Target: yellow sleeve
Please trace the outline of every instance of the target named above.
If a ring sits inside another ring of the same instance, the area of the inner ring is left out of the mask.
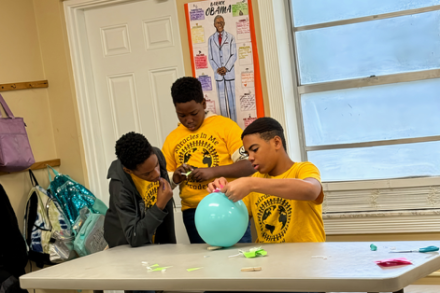
[[[304,162],[298,171],[298,179],[314,178],[320,182],[321,182],[320,173],[317,167],[313,164],[309,162]],[[324,197],[323,189],[321,183],[321,192],[317,199],[314,202],[317,204],[322,204]]]
[[[164,144],[162,148],[162,152],[165,158],[167,165],[167,171],[170,172],[174,172],[177,168],[177,163],[173,154],[174,147],[173,146],[173,145],[169,135],[166,139]]]
[[[233,121],[229,119],[227,119],[231,122],[223,126],[225,130],[226,134],[225,136],[226,140],[226,143],[229,155],[232,157],[243,145],[241,138],[242,133],[242,129],[238,126],[238,124]],[[236,162],[237,160],[232,159]]]
[[[252,193],[248,195],[242,199],[243,203],[246,205],[248,211],[249,217],[252,217],[252,212],[251,203]]]

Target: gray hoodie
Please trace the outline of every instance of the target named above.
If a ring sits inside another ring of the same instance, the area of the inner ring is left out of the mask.
[[[111,179],[109,188],[110,196],[110,204],[105,218],[104,229],[104,237],[110,247],[128,244],[134,247],[153,243],[153,235],[155,235],[155,244],[176,243],[174,222],[173,201],[172,199],[168,202],[165,209],[161,210],[155,204],[146,211],[144,202],[136,188],[130,175],[124,172],[122,164],[119,160],[114,160],[109,169],[107,178]],[[166,161],[161,151],[157,148],[152,149],[159,159],[161,177],[165,179],[169,182],[169,179],[166,168]]]

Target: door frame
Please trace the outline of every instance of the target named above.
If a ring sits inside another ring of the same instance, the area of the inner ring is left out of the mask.
[[[108,166],[105,159],[103,142],[100,136],[93,134],[102,132],[102,127],[100,122],[97,101],[93,71],[86,29],[85,12],[88,9],[125,3],[147,1],[151,0],[68,0],[63,3],[72,64],[73,73],[82,134],[89,185],[90,188],[98,198],[103,199],[103,195],[108,193],[108,182],[102,179],[103,174],[107,175]],[[153,107],[157,118],[159,114],[157,107]],[[178,15],[175,1],[174,3],[175,15]],[[177,38],[180,40],[180,33]]]

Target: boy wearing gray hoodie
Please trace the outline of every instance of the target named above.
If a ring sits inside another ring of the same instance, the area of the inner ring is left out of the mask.
[[[155,244],[176,243],[173,207],[173,193],[170,185],[164,157],[160,149],[151,146],[147,139],[142,134],[131,132],[122,136],[116,143],[116,152],[117,160],[113,161],[109,169],[107,177],[110,181],[109,189],[110,195],[110,204],[105,218],[104,229],[104,236],[110,248],[121,245],[130,244],[133,248],[147,244]]]

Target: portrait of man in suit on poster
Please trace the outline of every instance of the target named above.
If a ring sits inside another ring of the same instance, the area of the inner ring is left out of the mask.
[[[221,115],[229,118],[237,122],[235,83],[235,69],[234,65],[237,59],[237,51],[235,37],[230,33],[224,30],[225,24],[225,20],[221,15],[217,15],[214,19],[214,27],[216,28],[216,32],[208,38],[208,59],[211,66],[214,71],[214,77],[216,84]]]

